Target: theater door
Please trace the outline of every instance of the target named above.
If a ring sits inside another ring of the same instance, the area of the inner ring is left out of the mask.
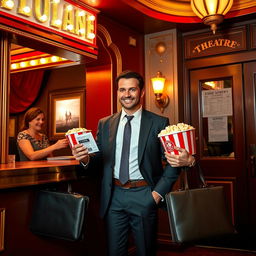
[[[256,153],[256,127],[255,98],[256,62],[244,63],[207,68],[190,71],[191,119],[191,124],[196,127],[197,150],[208,183],[214,185],[224,185],[229,207],[234,223],[238,231],[242,234],[247,234],[249,229],[251,234],[255,233],[256,227],[256,208],[255,204],[256,200],[256,161],[255,157]]]

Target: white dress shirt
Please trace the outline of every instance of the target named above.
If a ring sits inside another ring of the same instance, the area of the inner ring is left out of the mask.
[[[133,114],[134,118],[130,121],[131,125],[131,140],[130,147],[129,168],[129,178],[130,180],[134,180],[143,179],[143,177],[139,169],[138,160],[138,148],[139,138],[141,119],[142,111],[142,107]],[[122,109],[122,111],[116,137],[116,146],[115,159],[114,174],[114,178],[118,179],[119,177],[120,164],[121,158],[123,139],[124,127],[128,119],[124,116],[128,114]]]

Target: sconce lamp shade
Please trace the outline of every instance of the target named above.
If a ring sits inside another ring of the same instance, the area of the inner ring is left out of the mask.
[[[169,101],[169,97],[164,93],[164,89],[165,81],[166,79],[163,77],[161,72],[159,70],[156,77],[151,78],[152,85],[155,96],[155,102],[157,107],[160,108],[160,109],[163,114],[164,108],[168,105]]]
[[[233,0],[191,0],[191,5],[192,9],[197,16],[201,18],[206,25],[210,25],[214,35],[217,28],[217,24],[221,23],[224,19],[224,15],[230,10],[233,4]]]
[[[154,93],[157,94],[161,94],[163,93],[165,81],[166,79],[163,77],[162,76],[161,72],[157,72],[157,76],[152,78],[151,79],[152,84]]]

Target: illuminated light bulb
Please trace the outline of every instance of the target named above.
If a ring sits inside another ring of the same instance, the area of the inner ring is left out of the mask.
[[[75,27],[71,24],[70,24],[68,25],[67,26],[67,30],[71,30],[69,31],[73,30],[73,27]]]
[[[84,16],[85,15],[85,11],[80,11],[78,14],[78,16]]]
[[[61,1],[59,0],[54,0],[52,2],[55,4],[57,4]]]
[[[68,59],[62,57],[62,58],[60,59],[64,61]]]
[[[21,68],[23,68],[27,67],[27,62],[21,62],[20,65]]]
[[[55,20],[54,19],[54,24],[58,26],[60,26],[62,23],[63,22],[59,19]]]
[[[79,29],[79,33],[83,35],[85,34],[85,29],[83,28],[84,29]]]
[[[17,69],[18,67],[19,66],[15,63],[14,63],[12,64],[11,65],[11,69]]]
[[[44,16],[43,14],[40,18],[39,17],[40,21],[45,22],[47,19],[48,18],[47,15],[44,14]]]
[[[73,10],[73,6],[71,5],[69,5],[65,8],[69,11],[72,11]]]
[[[58,61],[58,57],[56,56],[52,56],[51,59],[52,62],[57,62]]]
[[[31,10],[29,6],[25,6],[23,9],[24,13],[28,14],[28,12],[29,14]]]
[[[31,60],[30,63],[31,66],[33,66],[37,65],[37,60]]]
[[[95,34],[93,33],[88,33],[88,36],[87,34],[88,39],[94,39],[95,38]]]
[[[88,18],[88,20],[93,21],[95,20],[95,16],[94,15],[90,15]]]
[[[3,1],[3,7],[7,8],[8,9],[12,9],[14,6],[14,2],[11,0],[6,0],[8,1]]]
[[[46,64],[48,62],[46,58],[42,58],[38,61],[42,64]]]

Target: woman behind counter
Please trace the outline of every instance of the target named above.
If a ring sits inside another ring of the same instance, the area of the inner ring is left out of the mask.
[[[19,151],[20,161],[38,160],[42,160],[47,158],[48,156],[52,156],[53,151],[67,147],[68,143],[67,139],[63,139],[59,140],[54,144],[50,146],[48,138],[45,134],[41,133],[44,122],[45,116],[43,111],[39,108],[33,107],[26,112],[24,116],[23,124],[22,128],[17,137],[18,151]]]

